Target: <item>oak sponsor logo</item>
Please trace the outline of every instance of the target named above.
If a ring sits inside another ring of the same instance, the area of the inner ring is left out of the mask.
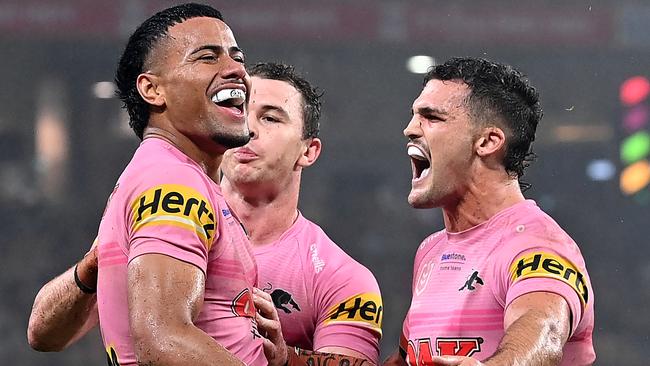
[[[485,341],[480,337],[470,338],[466,337],[460,338],[444,338],[440,337],[436,339],[436,346],[438,354],[442,356],[459,356],[470,357],[476,353],[481,351],[481,344]]]
[[[557,255],[544,252],[534,252],[525,254],[516,259],[511,266],[510,272],[513,283],[523,279],[532,278],[553,278],[564,282],[574,289],[580,298],[584,308],[588,302],[590,292],[585,277],[573,263]]]
[[[349,298],[331,308],[328,313],[328,317],[325,321],[326,325],[337,323],[354,323],[367,326],[381,334],[381,327],[383,316],[383,303],[380,295],[376,293],[363,293]]]
[[[171,225],[194,231],[209,250],[212,243],[217,224],[213,208],[209,201],[199,192],[189,186],[170,184],[166,184],[148,189],[134,200],[131,206],[131,215],[132,219],[131,232],[135,232],[143,227],[153,225]]]
[[[425,338],[412,340],[408,340],[405,353],[402,351],[408,365],[413,366],[426,366],[433,365],[433,358],[435,355],[442,356],[459,356],[470,357],[481,350],[481,345],[483,342],[483,338],[479,337],[445,338],[440,337],[436,339],[435,351],[430,338]]]

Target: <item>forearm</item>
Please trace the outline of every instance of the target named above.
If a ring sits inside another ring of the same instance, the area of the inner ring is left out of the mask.
[[[162,365],[170,366],[183,365],[203,366],[212,365],[244,365],[244,363],[235,357],[211,337],[191,324],[164,329],[150,330],[135,337],[136,353],[138,364],[147,366]]]
[[[42,287],[37,295],[31,312],[28,327],[28,340],[31,347],[39,351],[58,351],[63,349],[83,335],[96,324],[96,295],[83,293],[77,286],[74,280],[74,266]]]
[[[337,353],[331,353],[305,350],[295,347],[289,347],[289,354],[287,366],[308,365],[348,366],[370,366],[374,364],[365,359]]]
[[[552,319],[543,313],[530,312],[516,320],[507,330],[497,350],[493,356],[484,361],[485,366],[503,366],[507,365],[524,366],[554,366],[559,364],[562,358],[562,351],[566,338],[566,330],[557,319]]]

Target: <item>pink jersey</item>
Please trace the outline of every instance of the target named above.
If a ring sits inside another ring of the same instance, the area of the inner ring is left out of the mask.
[[[418,249],[415,260],[412,302],[404,323],[400,349],[410,365],[431,365],[431,355],[454,355],[469,356],[482,360],[494,354],[504,333],[504,309],[519,296],[536,291],[552,292],[563,297],[569,305],[572,315],[572,332],[565,346],[561,365],[574,366],[590,365],[596,359],[591,339],[594,323],[594,296],[583,258],[577,245],[559,226],[555,221],[538,208],[534,201],[528,200],[502,211],[486,222],[461,233],[438,232],[425,239]]]
[[[381,323],[383,316],[383,305],[377,281],[369,270],[349,256],[326,236],[320,227],[300,215],[296,221],[276,242],[260,247],[254,247],[255,257],[258,263],[260,288],[271,294],[279,315],[285,340],[287,344],[311,350],[317,350],[323,347],[334,346],[346,347],[364,354],[371,361],[378,363],[378,345],[381,334]]]
[[[143,254],[163,254],[198,267],[206,276],[203,307],[194,324],[248,365],[267,365],[254,317],[255,310],[252,300],[252,288],[256,284],[257,270],[249,243],[239,223],[231,214],[221,194],[219,187],[206,176],[198,165],[170,144],[158,138],[149,138],[144,140],[119,179],[109,201],[100,225],[98,240],[99,265],[98,284],[98,305],[103,342],[112,364],[136,365],[134,347],[130,336],[127,297],[127,266],[130,261]]]

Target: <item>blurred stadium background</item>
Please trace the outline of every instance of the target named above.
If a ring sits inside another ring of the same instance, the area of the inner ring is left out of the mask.
[[[587,262],[596,295],[596,327],[594,335],[599,365],[647,365],[650,358],[650,241],[650,124],[650,3],[644,0],[606,1],[501,1],[354,1],[253,0],[247,1],[207,1],[222,10],[250,61],[278,61],[294,64],[325,91],[322,130],[324,152],[319,162],[305,173],[301,203],[304,214],[320,224],[338,244],[376,273],[385,301],[383,356],[395,349],[409,300],[413,254],[421,238],[443,226],[438,210],[416,211],[405,203],[411,176],[402,130],[410,117],[410,104],[421,89],[422,69],[453,56],[481,56],[515,65],[527,74],[540,91],[545,112],[534,148],[539,157],[524,177],[534,185],[526,194],[551,214],[580,245]],[[116,179],[138,144],[114,95],[112,81],[115,64],[128,35],[141,20],[174,2],[163,1],[1,0],[0,5],[0,215],[2,252],[0,286],[0,365],[101,365],[106,363],[98,333],[92,333],[84,341],[57,355],[33,352],[26,343],[26,325],[33,298],[42,284],[74,263],[92,243],[103,207]]]

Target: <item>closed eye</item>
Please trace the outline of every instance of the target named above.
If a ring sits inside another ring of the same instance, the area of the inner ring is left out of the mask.
[[[280,122],[280,120],[272,116],[265,116],[267,115],[261,117],[262,122],[263,121],[273,123]]]

